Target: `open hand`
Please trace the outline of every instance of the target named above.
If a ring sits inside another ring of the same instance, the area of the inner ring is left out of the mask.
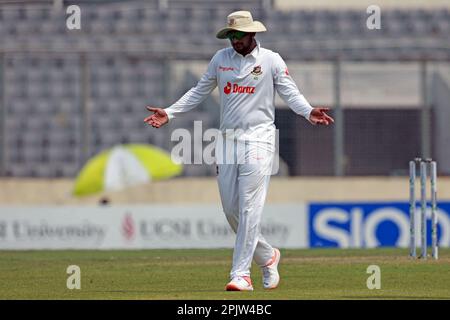
[[[331,109],[327,108],[323,108],[319,107],[317,108],[313,108],[313,109],[310,114],[309,120],[312,124],[317,125],[315,124],[328,125],[334,123],[334,119],[325,113]]]
[[[159,108],[149,106],[145,107],[150,111],[155,113],[145,118],[144,121],[145,122],[152,126],[156,128],[159,128],[167,123],[168,123],[169,119],[167,113],[161,108]]]

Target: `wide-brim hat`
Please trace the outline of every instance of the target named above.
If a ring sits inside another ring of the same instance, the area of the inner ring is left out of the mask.
[[[217,32],[216,37],[220,39],[226,39],[228,32],[233,30],[251,33],[254,32],[263,32],[267,31],[266,27],[262,23],[258,21],[254,21],[252,16],[249,11],[238,11],[232,13],[228,15],[227,20],[227,27],[223,28]]]

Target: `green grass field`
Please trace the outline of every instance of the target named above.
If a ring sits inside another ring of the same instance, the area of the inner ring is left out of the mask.
[[[0,299],[217,299],[398,299],[450,299],[450,249],[441,249],[438,262],[431,259],[413,261],[408,258],[406,249],[340,250],[336,249],[294,250],[281,250],[282,258],[279,268],[281,276],[280,286],[275,290],[266,291],[262,289],[260,269],[253,264],[252,275],[255,291],[251,292],[225,292],[224,287],[228,280],[232,251],[228,249],[220,250],[167,250],[107,251],[0,251]],[[81,290],[69,290],[66,286],[68,275],[65,271],[69,265],[78,265],[81,269]],[[367,267],[374,264],[381,268],[381,289],[369,290],[365,284],[369,275],[366,271]]]

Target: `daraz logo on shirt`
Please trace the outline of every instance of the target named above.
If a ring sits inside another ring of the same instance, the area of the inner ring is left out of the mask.
[[[227,82],[227,84],[224,88],[224,93],[228,95],[228,94],[233,93],[244,94],[242,93],[250,94],[254,94],[255,92],[255,87],[249,86],[240,86],[237,84],[233,84],[229,82]]]

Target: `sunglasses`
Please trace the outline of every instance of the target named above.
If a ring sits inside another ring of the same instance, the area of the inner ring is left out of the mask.
[[[235,40],[240,40],[248,34],[246,32],[238,31],[231,31],[227,33],[227,38],[230,40],[237,39]]]

